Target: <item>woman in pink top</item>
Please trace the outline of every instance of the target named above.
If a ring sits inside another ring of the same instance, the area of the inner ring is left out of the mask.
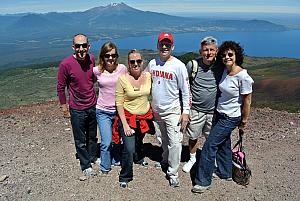
[[[96,116],[99,128],[101,140],[100,149],[100,156],[101,158],[100,169],[103,174],[107,174],[111,169],[111,164],[118,164],[120,159],[120,155],[121,149],[117,149],[112,143],[112,127],[114,120],[116,116],[115,95],[116,87],[116,83],[119,77],[120,76],[126,73],[126,66],[122,64],[118,64],[118,51],[116,45],[110,42],[106,42],[101,48],[98,61],[100,62],[96,67],[92,68],[94,73],[97,78],[97,80],[99,87],[99,95],[97,100],[96,111]]]

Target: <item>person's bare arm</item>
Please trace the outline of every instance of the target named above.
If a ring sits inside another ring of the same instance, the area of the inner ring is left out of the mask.
[[[240,121],[239,129],[244,129],[246,125],[248,122],[248,120],[250,115],[251,101],[252,97],[252,93],[248,94],[243,94],[242,96],[243,100],[242,113],[241,123]]]

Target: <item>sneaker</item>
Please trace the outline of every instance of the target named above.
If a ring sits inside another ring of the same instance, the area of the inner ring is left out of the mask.
[[[121,166],[121,162],[113,162],[115,163],[111,164],[112,167],[119,166]]]
[[[144,161],[142,164],[142,166],[148,166],[148,162]]]
[[[168,163],[162,162],[156,162],[154,165],[155,168],[158,169],[167,169],[168,167]]]
[[[107,175],[109,171],[100,170],[100,171],[103,175]]]
[[[182,169],[184,172],[189,173],[191,169],[195,163],[196,161],[189,160],[186,164],[185,163]]]
[[[231,177],[227,178],[221,178],[215,173],[213,173],[212,176],[213,180],[214,179],[220,178],[221,180],[228,181],[232,181],[232,178]]]
[[[97,175],[95,171],[90,167],[91,168],[88,168],[84,170],[83,171],[84,176],[90,177],[91,176],[96,176]]]
[[[215,179],[219,178],[217,174],[215,173],[213,173],[212,176],[213,179]]]
[[[158,162],[154,164],[154,167],[158,169],[162,168],[161,167],[161,163],[159,162]]]
[[[96,162],[95,160],[95,164],[96,164],[100,167],[101,162],[101,158],[97,158]]]
[[[197,185],[193,186],[193,187],[191,191],[194,193],[202,193],[209,189],[211,187],[209,186],[204,186]]]
[[[141,163],[140,164],[140,165],[145,167],[148,166],[148,162],[144,161]]]
[[[97,158],[96,161],[91,162],[92,169],[93,168],[94,168],[95,165],[98,165],[100,168],[101,159],[99,158]]]
[[[175,188],[176,187],[180,187],[180,183],[179,178],[169,178],[169,182],[170,186]]]
[[[126,182],[119,182],[120,187],[123,188],[127,188],[128,187],[128,183]]]

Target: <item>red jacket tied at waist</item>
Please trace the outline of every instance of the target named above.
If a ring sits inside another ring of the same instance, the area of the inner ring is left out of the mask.
[[[132,114],[126,110],[124,109],[125,116],[129,126],[132,128],[137,128],[137,120],[139,120],[140,124],[140,129],[142,134],[144,134],[148,131],[150,130],[150,129],[146,120],[150,120],[153,119],[153,114],[151,108],[146,114],[142,115],[138,115]],[[115,119],[113,126],[112,135],[112,140],[115,144],[119,144],[121,139],[121,137],[118,131],[118,123],[119,117],[118,115]]]

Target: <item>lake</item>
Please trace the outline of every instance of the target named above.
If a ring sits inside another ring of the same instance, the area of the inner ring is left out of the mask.
[[[290,30],[292,31],[276,32],[210,32],[188,33],[174,34],[175,46],[175,52],[189,52],[191,51],[198,52],[200,39],[204,37],[209,35],[213,36],[217,38],[220,44],[226,40],[233,40],[240,43],[244,48],[246,54],[250,56],[267,57],[279,57],[300,58],[300,30]],[[134,49],[132,48],[141,49],[156,49],[157,35],[150,36],[131,37],[119,39],[114,39],[113,42],[117,45],[119,49]],[[98,49],[105,41],[101,40],[93,43],[92,44],[93,49]]]

